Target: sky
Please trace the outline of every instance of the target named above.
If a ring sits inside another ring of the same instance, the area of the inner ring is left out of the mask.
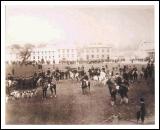
[[[101,6],[90,6],[84,5],[80,6],[73,6],[61,5],[57,6],[51,5],[28,5],[24,6],[16,5],[6,5],[6,45],[19,44],[24,44],[28,43],[36,45],[44,44],[48,44],[79,45],[85,45],[93,43],[99,43],[108,44],[112,46],[113,48],[121,50],[136,50],[139,44],[143,42],[154,42],[154,6],[148,5],[135,6],[130,5],[126,6]]]

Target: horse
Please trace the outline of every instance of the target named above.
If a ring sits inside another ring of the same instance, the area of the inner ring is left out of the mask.
[[[42,99],[43,99],[47,98],[47,94],[48,82],[47,81],[43,81],[42,84],[41,88],[42,86]]]
[[[140,73],[140,78],[143,79],[144,77],[144,71],[141,70]]]
[[[36,85],[37,87],[42,86],[42,83],[43,79],[44,78],[40,77],[39,78],[37,81]]]
[[[53,90],[54,88],[55,96],[56,98],[56,81],[53,77],[52,79],[49,83],[48,79],[44,79],[41,77],[40,77],[37,82],[37,85],[41,87],[42,89],[42,96],[43,100],[45,98],[47,98],[47,90],[50,89],[52,95],[51,98],[53,95]]]
[[[88,86],[89,90],[90,93],[90,82],[87,80],[83,79],[81,83],[82,91],[83,94],[85,94],[85,90]]]
[[[75,74],[75,78],[76,78],[78,82],[79,79],[79,73],[77,71]]]
[[[128,91],[128,87],[123,83],[119,86],[118,91],[119,95],[120,93],[121,99],[120,104],[124,103],[123,102],[127,104],[128,102],[128,93],[127,95]]]
[[[46,98],[47,96],[46,95],[47,93],[48,83],[44,78],[40,76],[40,77],[37,81],[37,82],[36,86],[39,87],[43,88],[42,89],[42,99]]]
[[[102,71],[101,71],[99,76],[99,80],[102,81],[106,78],[106,73]]]
[[[132,73],[134,82],[136,79],[137,81],[138,74],[137,70],[134,70]]]
[[[75,78],[75,74],[71,71],[69,71],[69,75],[72,80]]]
[[[122,102],[128,103],[128,94],[127,96],[128,90],[128,86],[126,82],[122,82],[121,84],[117,84],[114,79],[110,79],[112,78],[108,79],[107,83],[111,97],[111,105],[113,106],[115,104],[116,100],[116,95],[118,95],[119,94],[121,98],[120,104],[124,103]]]
[[[56,98],[56,81],[53,77],[51,83],[48,84],[48,86],[50,89],[52,95],[51,98],[53,95],[53,90],[54,88],[55,96]]]

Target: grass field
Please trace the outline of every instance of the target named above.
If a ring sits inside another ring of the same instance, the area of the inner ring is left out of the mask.
[[[90,94],[83,95],[80,87],[80,83],[76,81],[66,80],[62,80],[57,85],[57,98],[52,98],[48,97],[46,100],[42,100],[42,93],[41,88],[38,88],[38,92],[37,96],[30,99],[22,99],[11,101],[6,104],[6,124],[109,124],[113,122],[109,119],[113,113],[114,114],[120,113],[121,121],[127,121],[127,124],[135,124],[136,120],[135,116],[136,110],[140,96],[143,96],[145,100],[147,112],[147,117],[151,117],[154,116],[154,92],[151,92],[154,86],[151,81],[139,81],[132,84],[128,94],[129,96],[129,104],[119,104],[119,97],[115,106],[110,106],[110,96],[107,87],[96,83],[92,81],[91,84],[91,90]],[[48,90],[48,96],[51,94]],[[151,121],[154,123],[154,120]],[[129,121],[132,120],[132,122]]]

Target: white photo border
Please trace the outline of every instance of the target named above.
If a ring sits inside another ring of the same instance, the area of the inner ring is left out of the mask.
[[[89,128],[96,129],[116,129],[114,128],[121,129],[126,129],[130,128],[139,129],[148,129],[159,128],[159,2],[153,1],[56,1],[52,2],[44,1],[29,1],[31,2],[25,1],[12,1],[4,2],[5,1],[1,2],[1,38],[1,87],[1,128],[4,129],[8,128],[13,129],[22,129],[26,128],[31,129],[63,129],[80,129],[78,128],[85,129],[91,129]],[[5,6],[7,6],[8,5],[96,5],[123,5],[154,5],[155,11],[154,22],[155,20],[155,28],[154,26],[155,32],[154,30],[155,36],[155,42],[154,40],[155,46],[155,90],[156,88],[155,95],[155,124],[153,125],[6,125],[5,122],[5,74]]]

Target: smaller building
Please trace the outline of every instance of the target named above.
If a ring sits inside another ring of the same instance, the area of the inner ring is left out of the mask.
[[[100,44],[91,44],[87,46],[81,48],[80,51],[79,56],[80,54],[79,58],[80,56],[80,60],[87,61],[102,60],[109,60],[111,55],[111,47],[110,47],[106,45],[102,44],[98,43]]]

